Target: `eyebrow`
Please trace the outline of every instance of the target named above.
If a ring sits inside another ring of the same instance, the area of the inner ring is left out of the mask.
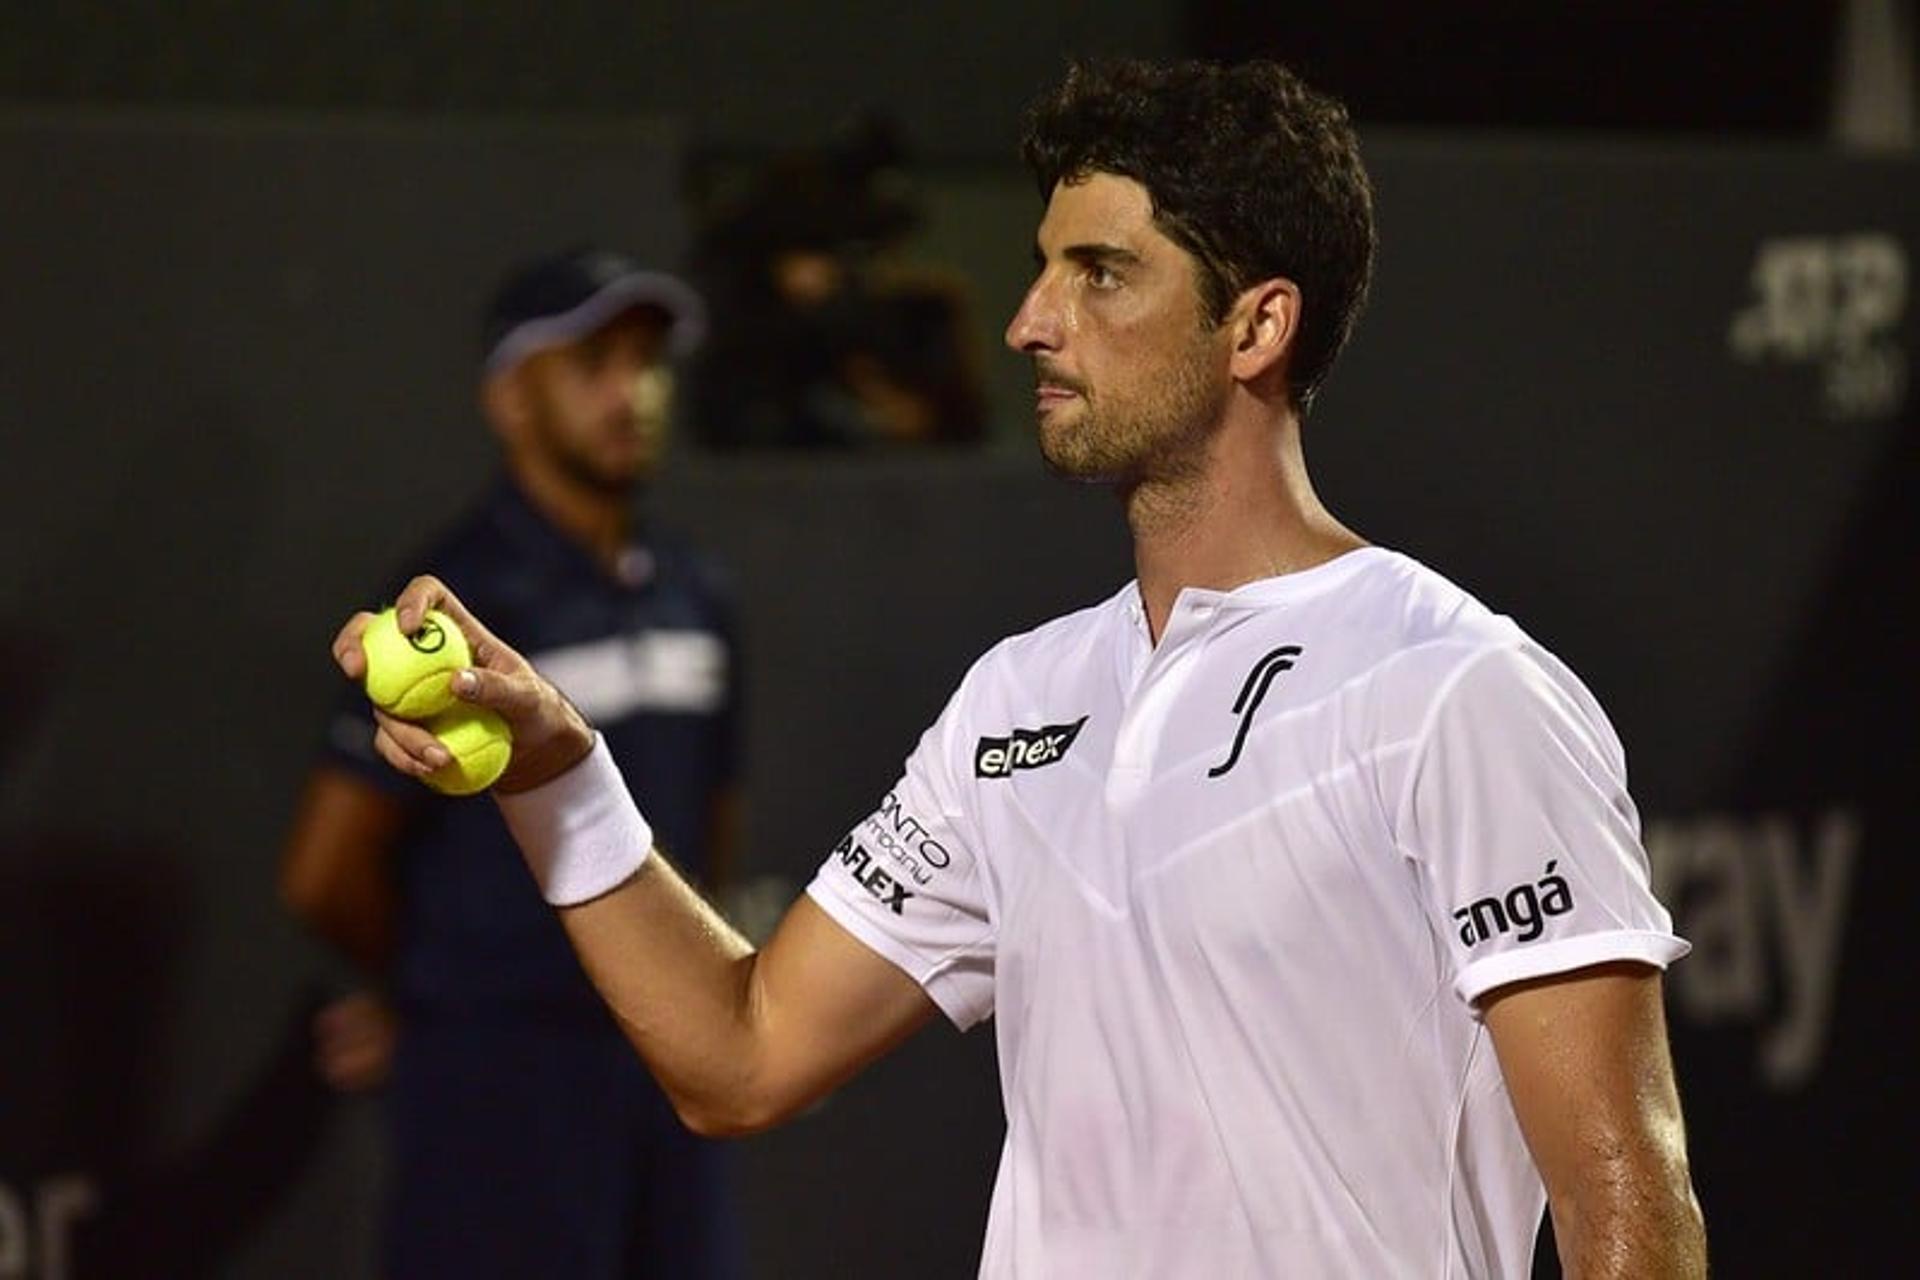
[[[1069,246],[1061,251],[1061,257],[1080,265],[1135,265],[1144,261],[1139,254],[1120,246],[1106,243],[1084,243]],[[1033,255],[1036,266],[1045,266],[1045,253],[1037,242],[1033,248]]]

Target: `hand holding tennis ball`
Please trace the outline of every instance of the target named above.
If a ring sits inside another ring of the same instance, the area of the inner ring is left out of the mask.
[[[512,736],[505,721],[488,709],[459,703],[452,690],[453,674],[472,665],[471,649],[453,618],[431,609],[411,635],[400,630],[395,609],[389,608],[373,616],[359,639],[365,658],[363,685],[371,702],[389,714],[419,723],[436,737],[452,759],[421,779],[429,786],[448,795],[469,795],[485,789],[498,779],[510,761]]]
[[[522,791],[541,785],[579,763],[594,747],[596,732],[575,707],[522,656],[491,633],[438,579],[426,575],[407,583],[390,611],[355,613],[336,634],[331,651],[343,674],[361,684],[374,704],[376,753],[397,771],[454,795],[492,788],[498,792]]]

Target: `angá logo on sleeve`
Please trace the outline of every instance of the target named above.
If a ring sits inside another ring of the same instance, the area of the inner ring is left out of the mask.
[[[1518,929],[1518,941],[1531,941],[1542,934],[1546,917],[1564,914],[1573,908],[1571,890],[1565,879],[1555,873],[1556,860],[1548,860],[1543,878],[1536,883],[1523,882],[1509,889],[1504,896],[1483,897],[1453,911],[1453,918],[1460,923],[1459,938],[1469,949],[1488,939],[1495,933],[1504,934]]]

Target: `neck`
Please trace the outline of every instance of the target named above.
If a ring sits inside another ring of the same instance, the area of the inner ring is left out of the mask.
[[[608,490],[578,482],[555,468],[529,465],[519,460],[509,460],[509,473],[529,502],[561,532],[589,552],[597,563],[611,570],[625,548],[632,525],[632,493]]]
[[[1157,644],[1180,590],[1188,586],[1227,591],[1252,581],[1313,567],[1366,543],[1324,508],[1311,486],[1301,445],[1299,416],[1293,410],[1278,411],[1245,395],[1229,402],[1221,428],[1208,439],[1200,464],[1170,477],[1143,480],[1121,491],[1134,541],[1136,571],[1152,637]]]

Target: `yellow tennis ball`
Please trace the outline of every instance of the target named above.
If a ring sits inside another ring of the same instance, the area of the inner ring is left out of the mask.
[[[401,634],[393,607],[376,614],[361,637],[367,664],[363,685],[370,700],[382,709],[401,718],[422,721],[455,705],[450,683],[453,673],[472,664],[470,648],[454,620],[438,610],[429,611],[413,635]]]
[[[462,705],[429,719],[426,724],[452,756],[453,761],[423,778],[427,785],[444,794],[462,796],[482,791],[493,784],[506,768],[511,756],[511,732],[506,722],[493,712],[481,707]]]

